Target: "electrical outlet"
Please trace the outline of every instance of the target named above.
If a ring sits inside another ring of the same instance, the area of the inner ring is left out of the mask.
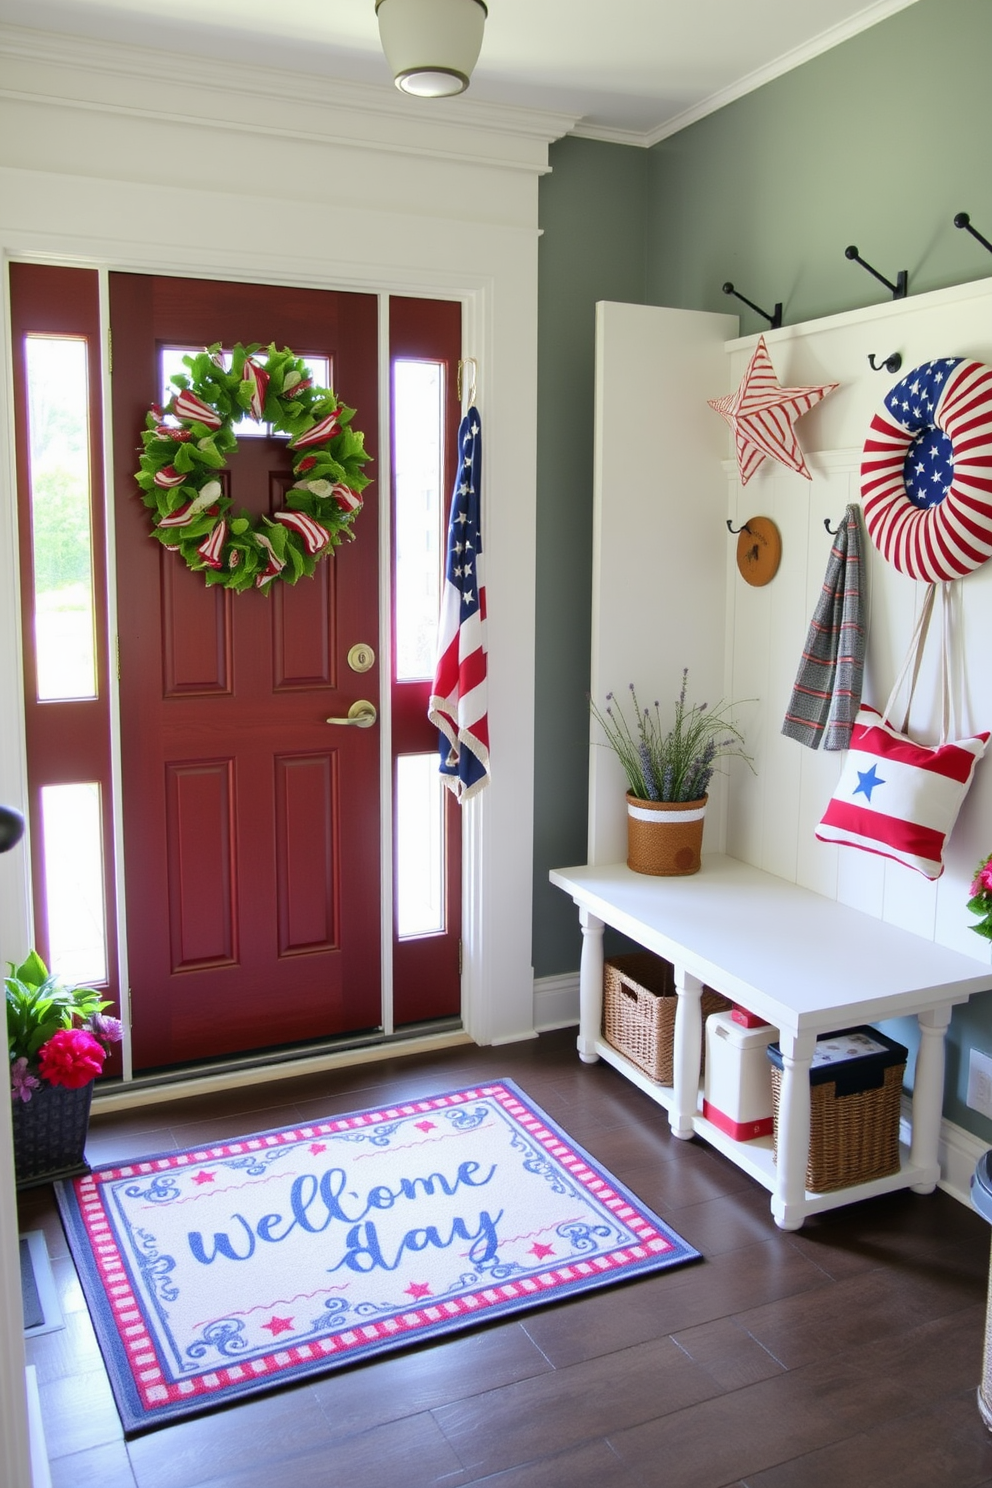
[[[966,1102],[968,1107],[992,1120],[992,1057],[973,1048],[970,1052],[969,1075]]]

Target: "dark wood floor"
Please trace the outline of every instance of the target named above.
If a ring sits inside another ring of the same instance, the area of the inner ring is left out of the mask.
[[[129,1157],[422,1094],[485,1076],[510,1075],[558,1121],[704,1254],[705,1262],[538,1310],[499,1324],[125,1441],[50,1192],[47,1188],[21,1195],[21,1229],[45,1228],[67,1319],[67,1329],[28,1342],[29,1361],[37,1366],[55,1488],[423,1488],[492,1484],[496,1488],[850,1488],[977,1488],[992,1485],[992,1440],[976,1411],[989,1261],[989,1226],[945,1194],[902,1194],[833,1212],[789,1236],[774,1228],[765,1192],[703,1143],[673,1141],[661,1111],[607,1066],[580,1066],[571,1031],[500,1049],[461,1048],[93,1120],[88,1152],[91,1163]]]

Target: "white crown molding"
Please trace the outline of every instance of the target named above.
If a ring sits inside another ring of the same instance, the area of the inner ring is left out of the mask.
[[[639,148],[648,148],[664,136],[655,130],[647,131],[600,125],[580,119],[569,132],[572,136],[608,143],[626,145]],[[656,128],[667,129],[667,123]]]
[[[180,100],[194,91],[225,98],[244,116],[232,120],[229,107],[219,115],[196,115],[196,122],[288,138],[337,143],[543,171],[546,145],[571,131],[577,116],[475,102],[469,99],[431,100],[426,107],[394,89],[231,61],[220,63],[208,58],[0,24],[0,63],[28,64],[86,76],[118,79],[121,84],[149,83],[148,105],[81,97],[77,90],[56,91],[28,86],[0,86],[0,96],[52,106],[104,108],[109,111],[156,119],[191,120],[178,102],[175,108],[156,108],[151,100],[156,92],[178,90]],[[305,129],[260,119],[260,105],[279,108],[281,118],[303,111],[318,127]],[[540,147],[516,158],[498,149],[497,140]],[[495,148],[480,149],[480,137],[489,136]]]
[[[816,36],[649,130],[643,131],[610,128],[581,120],[570,131],[574,136],[647,148],[652,147],[696,122],[872,27],[913,4],[917,0],[878,0],[846,21],[827,29]]]

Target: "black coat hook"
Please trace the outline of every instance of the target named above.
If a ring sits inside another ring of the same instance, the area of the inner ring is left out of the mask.
[[[737,535],[741,532],[747,532],[750,536],[754,535],[749,525],[745,523],[738,529],[733,528],[731,519],[727,519],[727,530],[733,535]]]
[[[854,245],[850,245],[845,250],[845,257],[849,260],[856,261],[891,291],[893,300],[905,298],[908,292],[908,270],[899,271],[896,284],[894,284],[864,260],[859,254],[858,248]]]
[[[842,522],[838,524],[837,528],[831,528],[828,517],[823,519],[823,524],[827,533],[833,537],[839,533],[843,524]]]
[[[992,253],[992,243],[972,226],[968,212],[958,212],[953,219],[953,225],[957,228],[966,230],[984,246],[988,251]]]
[[[902,363],[901,353],[895,352],[877,364],[874,354],[869,354],[868,361],[871,369],[877,372],[884,370],[891,374],[897,373],[901,369]]]
[[[732,282],[728,281],[723,284],[722,289],[725,294],[736,297],[769,322],[770,329],[777,329],[782,327],[782,321],[783,307],[782,302],[776,302],[773,314],[769,315],[767,311],[763,310],[746,297],[738,292]]]

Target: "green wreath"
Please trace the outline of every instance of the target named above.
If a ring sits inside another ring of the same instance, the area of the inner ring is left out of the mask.
[[[305,362],[290,350],[269,346],[259,361],[259,344],[233,346],[227,369],[218,344],[183,359],[190,372],[170,379],[177,390],[165,408],[152,404],[142,435],[144,448],[136,478],[145,505],[153,512],[153,535],[170,550],[178,551],[191,569],[203,572],[207,583],[241,591],[254,587],[267,590],[275,579],[294,584],[301,575],[312,575],[317,563],[348,537],[362,504],[361,493],[370,482],[360,467],[369,460],[362,433],[349,427],[355,411],[339,401],[332,390],[314,387]],[[290,437],[294,481],[282,510],[257,518],[243,510],[234,516],[218,475],[239,445],[233,427],[247,415]]]

